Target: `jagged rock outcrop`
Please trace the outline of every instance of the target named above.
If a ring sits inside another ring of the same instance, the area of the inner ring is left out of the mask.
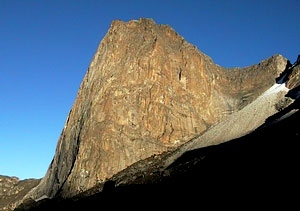
[[[19,201],[33,188],[40,182],[40,179],[29,179],[21,180],[17,177],[12,177],[1,175],[0,176],[0,209],[1,211],[8,210],[12,210],[18,205],[18,201]]]
[[[300,67],[299,65],[295,67],[294,67],[290,74],[289,74],[286,85],[289,89],[292,89],[299,88],[300,84]]]
[[[170,26],[157,24],[151,19],[143,19],[126,22],[117,20],[113,21],[107,33],[100,43],[80,86],[77,96],[59,138],[55,155],[46,174],[37,186],[33,188],[23,199],[23,204],[32,204],[48,199],[52,199],[90,196],[101,191],[112,181],[114,186],[150,181],[161,180],[161,177],[168,177],[172,164],[185,153],[192,150],[218,144],[247,135],[264,123],[267,118],[291,105],[298,94],[299,82],[299,65],[288,72],[285,83],[275,84],[282,79],[288,60],[278,53],[258,63],[247,67],[225,68],[215,64],[211,58],[186,41]],[[295,92],[294,97],[287,97],[290,88]],[[13,206],[15,207],[22,201],[18,198]]]
[[[35,199],[45,195],[51,198],[56,196],[65,197],[70,197],[85,191],[106,180],[140,160],[174,150],[200,135],[232,113],[241,110],[274,84],[275,80],[285,68],[287,59],[280,55],[275,55],[252,66],[240,68],[224,68],[214,63],[212,59],[187,42],[169,26],[156,24],[152,19],[141,19],[125,22],[116,20],[112,22],[109,30],[101,42],[82,81],[75,101],[70,111],[58,142],[55,155],[45,176],[37,187],[26,196]]]

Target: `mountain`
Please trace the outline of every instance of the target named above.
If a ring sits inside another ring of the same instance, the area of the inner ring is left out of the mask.
[[[50,210],[60,208],[77,208],[86,209],[91,205],[95,207],[106,204],[114,205],[108,199],[113,199],[117,201],[128,200],[133,197],[141,202],[147,202],[144,197],[148,194],[160,198],[168,197],[185,199],[193,197],[228,196],[228,191],[237,193],[254,192],[256,196],[261,196],[265,193],[274,196],[277,190],[270,181],[278,179],[277,170],[295,174],[294,167],[290,169],[280,163],[285,161],[294,166],[297,156],[295,152],[299,130],[296,126],[299,119],[298,109],[299,71],[298,61],[291,65],[288,59],[279,54],[274,55],[258,63],[247,67],[225,68],[215,64],[211,58],[186,41],[168,25],[157,24],[151,19],[143,18],[126,22],[117,20],[113,21],[107,33],[100,43],[80,86],[77,96],[68,116],[57,145],[56,152],[46,174],[37,185],[33,188],[17,203],[17,210]],[[284,188],[280,181],[276,181],[277,187]],[[280,176],[288,181],[287,175]],[[292,180],[285,182],[290,185]]]

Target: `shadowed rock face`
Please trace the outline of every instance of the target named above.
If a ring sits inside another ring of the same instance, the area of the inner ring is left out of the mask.
[[[285,68],[287,59],[280,55],[275,55],[252,66],[240,68],[224,68],[217,65],[209,57],[187,42],[169,26],[156,24],[152,19],[141,19],[127,22],[119,21],[113,21],[106,35],[100,43],[80,86],[76,99],[70,111],[58,142],[55,155],[45,176],[37,187],[27,194],[26,198],[36,199],[43,196],[67,198],[88,190],[106,181],[135,163],[153,156],[171,152],[198,136],[204,133],[212,126],[225,119],[229,114],[241,110],[274,84],[276,79]]]

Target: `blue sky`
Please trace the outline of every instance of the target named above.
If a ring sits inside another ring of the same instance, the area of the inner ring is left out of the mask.
[[[80,84],[86,72],[98,45],[107,32],[112,21],[116,19],[126,21],[143,17],[148,18],[153,18],[156,23],[169,25],[189,42],[195,45],[198,49],[212,58],[214,62],[224,67],[242,67],[255,64],[275,54],[281,54],[293,63],[300,52],[300,1],[294,0],[205,0],[201,1],[189,0],[176,1],[166,0],[152,1],[114,0],[107,1],[97,0],[0,0],[0,94],[0,175],[16,176],[21,179],[32,178],[40,178],[44,176],[55,153],[56,145],[69,111],[73,104]]]

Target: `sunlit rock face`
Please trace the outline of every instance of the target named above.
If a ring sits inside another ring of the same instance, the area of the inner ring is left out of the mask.
[[[7,210],[8,211],[14,210],[14,209],[19,203],[26,194],[28,192],[33,188],[39,184],[40,180],[41,179],[29,179],[21,180],[17,177],[13,176],[13,177],[8,176],[0,175],[0,210],[3,211]]]
[[[70,111],[58,142],[55,155],[44,178],[38,186],[29,193],[26,197],[38,198],[45,195],[51,198],[55,196],[68,197],[75,195],[105,181],[117,173],[134,163],[154,155],[173,150],[199,135],[231,113],[241,109],[274,84],[275,80],[284,69],[287,60],[280,55],[275,55],[253,66],[238,68],[225,68],[215,64],[213,60],[187,41],[168,25],[157,24],[151,19],[141,19],[127,22],[119,21],[113,21],[106,35],[101,41],[81,84],[75,101]]]

